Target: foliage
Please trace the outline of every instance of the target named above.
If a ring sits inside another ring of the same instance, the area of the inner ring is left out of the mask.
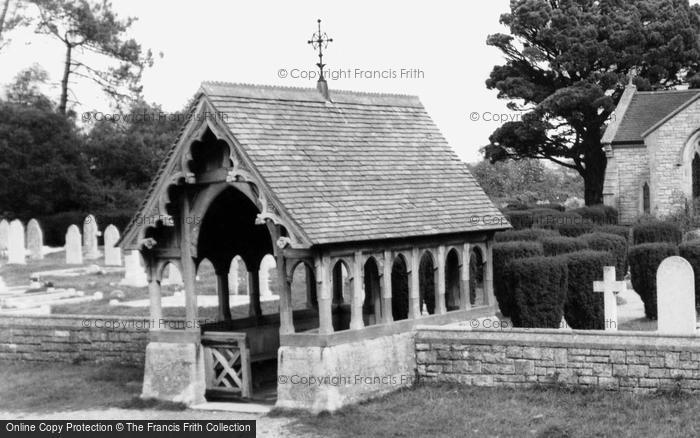
[[[81,138],[72,121],[59,114],[34,107],[0,102],[0,186],[0,206],[4,215],[25,217],[30,215],[45,214],[72,210],[92,204],[91,190],[94,180],[89,172],[81,151]]]
[[[700,307],[700,241],[692,241],[690,242],[685,242],[679,246],[679,255],[687,260],[693,268],[695,282],[695,299],[696,307]]]
[[[577,238],[558,236],[560,237],[552,237],[546,238],[541,240],[545,256],[555,256],[580,251],[588,248],[586,242]]]
[[[0,50],[11,41],[6,36],[6,34],[14,29],[27,24],[28,21],[24,11],[25,5],[23,0],[2,0],[0,7]]]
[[[631,240],[630,239],[630,234],[631,228],[627,226],[619,225],[601,225],[603,226],[598,226],[594,228],[595,232],[618,235],[622,237],[627,241]]]
[[[486,43],[497,48],[504,54],[507,63],[494,67],[486,84],[488,88],[498,90],[498,98],[509,99],[510,110],[526,112],[518,121],[507,122],[496,130],[490,138],[491,144],[484,149],[486,157],[492,161],[528,158],[546,159],[579,172],[584,179],[586,205],[601,203],[606,158],[600,141],[605,126],[632,75],[639,89],[666,89],[686,83],[698,73],[700,56],[700,42],[697,36],[700,31],[699,5],[690,6],[687,0],[607,1],[587,0],[573,1],[515,0],[510,2],[510,12],[502,15],[499,22],[508,27],[509,33],[490,35]]]
[[[558,236],[558,232],[554,230],[535,228],[529,228],[531,229],[513,230],[509,230],[502,232],[495,233],[495,238],[496,242],[525,241],[538,241],[548,237],[554,237]]]
[[[582,235],[590,232],[594,229],[594,225],[589,223],[582,223],[580,224],[576,223],[571,224],[563,224],[556,227],[556,229],[560,235],[568,237],[578,237]]]
[[[513,203],[532,204],[538,201],[563,201],[572,196],[581,196],[583,192],[583,183],[579,175],[565,169],[548,167],[538,160],[530,160],[508,161],[492,163],[487,160],[483,160],[469,166],[471,173],[488,196],[493,200]]]
[[[512,320],[515,327],[542,328],[556,328],[560,327],[564,311],[567,289],[567,262],[565,257],[533,257],[514,260],[509,263],[506,273],[506,280],[513,297],[514,304],[512,314]]]
[[[58,107],[59,112],[66,114],[71,75],[88,79],[100,86],[109,96],[119,101],[139,95],[141,91],[140,81],[143,69],[153,64],[150,50],[144,53],[141,46],[133,39],[127,39],[125,35],[135,20],[134,18],[121,19],[115,14],[109,1],[94,2],[86,0],[28,0],[37,7],[39,15],[36,32],[40,34],[50,35],[60,41],[65,47],[64,73],[61,83],[61,95]]]
[[[19,72],[11,83],[7,85],[5,89],[6,101],[10,103],[21,105],[30,106],[49,111],[54,107],[54,103],[43,93],[42,88],[47,86],[49,78],[48,74],[39,64],[35,64],[30,67]]]
[[[570,327],[576,329],[601,330],[605,329],[603,293],[593,292],[593,282],[602,279],[604,267],[612,265],[615,261],[612,253],[605,251],[580,251],[566,255],[568,274],[568,285],[565,309],[565,319]]]
[[[513,300],[512,291],[508,289],[508,286],[505,280],[505,275],[510,262],[517,259],[543,255],[542,244],[538,242],[526,241],[513,241],[509,242],[495,243],[493,247],[493,279],[494,293],[498,302],[501,313],[506,317],[511,316],[513,307]]]
[[[585,242],[591,250],[610,252],[613,256],[617,280],[621,280],[625,277],[627,270],[627,240],[619,235],[597,232],[583,235],[579,239]]]
[[[633,225],[632,233],[633,241],[635,245],[646,243],[663,242],[678,244],[682,241],[682,232],[679,226],[675,223],[658,221],[651,221]]]
[[[633,287],[644,303],[646,318],[653,319],[657,319],[657,291],[656,278],[657,270],[661,262],[666,258],[678,254],[678,249],[675,245],[668,243],[644,243],[630,248],[628,258],[630,266],[631,278]]]
[[[618,222],[618,213],[616,209],[610,206],[600,205],[586,206],[572,211],[577,213],[587,220],[595,224],[602,225],[616,225]]]

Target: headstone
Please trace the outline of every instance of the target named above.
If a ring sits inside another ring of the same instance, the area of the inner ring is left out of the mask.
[[[88,215],[85,219],[83,225],[83,243],[86,259],[96,259],[100,256],[98,248],[98,236],[100,235],[97,222],[93,215]]]
[[[66,264],[82,264],[83,260],[81,236],[79,228],[75,225],[70,225],[66,233],[65,242]]]
[[[260,286],[260,297],[268,297],[272,296],[272,292],[269,286],[270,280],[270,270],[276,268],[276,264],[274,258],[266,256],[262,260],[260,266],[259,274]]]
[[[688,261],[681,257],[671,256],[662,261],[657,271],[657,296],[658,332],[665,334],[691,335],[696,333],[696,319],[694,273],[692,267]]]
[[[122,285],[134,287],[143,287],[148,285],[147,276],[144,268],[141,263],[141,256],[138,250],[133,250],[124,255],[125,275],[119,284]]]
[[[2,277],[0,277],[0,293],[5,293],[9,290],[8,289]]]
[[[566,199],[564,203],[564,206],[566,210],[570,210],[580,208],[585,206],[585,203],[583,199],[576,197],[571,197],[567,199]]]
[[[616,281],[616,276],[615,267],[611,266],[604,266],[603,281],[595,281],[593,285],[594,292],[602,292],[604,295],[604,326],[606,331],[617,331],[618,323],[617,301],[615,294],[626,290],[626,281]]]
[[[239,267],[239,262],[238,258],[234,258],[231,263],[228,277],[229,281],[229,288],[230,294],[234,295],[238,295],[239,281],[238,275]]]
[[[7,250],[9,241],[9,222],[4,219],[0,221],[0,254],[4,254]]]
[[[8,251],[8,264],[25,264],[26,249],[25,248],[25,232],[24,227],[19,220],[13,220],[10,224],[9,228]]]
[[[105,265],[110,266],[122,266],[121,248],[115,246],[119,239],[120,235],[119,231],[115,226],[110,224],[104,231],[104,245]]]
[[[168,275],[161,284],[165,285],[182,285],[183,283],[182,277],[180,272],[176,265],[170,263],[167,268],[168,270]]]
[[[43,259],[43,233],[39,224],[36,219],[32,219],[28,222],[27,229],[27,248],[29,252],[30,259],[35,260],[39,260]]]

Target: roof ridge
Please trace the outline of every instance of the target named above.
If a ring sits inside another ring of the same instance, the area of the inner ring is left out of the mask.
[[[670,89],[668,90],[664,90],[642,91],[637,91],[637,94],[645,94],[649,95],[654,94],[670,94],[686,92],[691,93],[700,93],[700,89],[684,89],[680,90],[674,89]]]
[[[201,85],[209,84],[210,85],[227,86],[246,87],[289,90],[306,91],[311,91],[318,93],[317,89],[313,87],[288,86],[282,85],[259,84],[239,82],[219,81],[210,81],[206,80],[201,82]],[[380,96],[389,97],[403,97],[416,98],[419,96],[416,95],[400,93],[391,93],[371,91],[343,90],[345,89],[328,89],[333,93]]]

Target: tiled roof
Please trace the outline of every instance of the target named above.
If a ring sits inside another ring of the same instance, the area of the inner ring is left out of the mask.
[[[633,95],[629,106],[624,114],[620,115],[622,119],[615,133],[612,143],[643,143],[642,134],[680,107],[695,97],[700,94],[700,90],[694,89],[692,90],[678,90],[650,92],[637,92]]]
[[[445,140],[416,96],[350,92],[330,90],[330,103],[315,89],[204,82],[200,91],[217,112],[224,113],[218,120],[223,121],[285,211],[303,231],[312,244],[323,244],[502,229],[510,226],[485,194]],[[483,218],[493,221],[485,224]]]

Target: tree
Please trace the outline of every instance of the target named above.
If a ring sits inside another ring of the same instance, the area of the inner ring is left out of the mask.
[[[126,33],[135,19],[131,17],[121,21],[113,11],[111,3],[106,0],[98,3],[92,3],[87,0],[29,0],[38,7],[39,17],[37,28],[38,33],[51,35],[60,41],[65,47],[64,73],[61,82],[61,93],[58,109],[62,114],[66,113],[71,74],[94,81],[110,96],[118,101],[139,95],[141,91],[140,81],[143,69],[153,64],[150,50],[144,53],[141,46],[133,39],[126,39]],[[102,63],[88,57],[89,53],[118,63],[116,66],[101,67]]]
[[[23,13],[24,5],[22,1],[18,0],[12,2],[9,0],[2,0],[0,4],[0,50],[6,45],[8,40],[3,36],[8,32],[19,26],[27,23]]]
[[[34,107],[46,110],[50,110],[54,107],[54,103],[42,92],[41,87],[47,85],[49,77],[47,72],[38,64],[35,64],[30,67],[19,72],[15,77],[12,83],[7,85],[5,91],[7,102]]]
[[[510,34],[496,34],[488,37],[487,44],[496,47],[505,55],[506,63],[494,67],[486,84],[488,88],[498,90],[498,97],[511,100],[508,105],[511,110],[524,112],[521,120],[505,123],[490,136],[490,144],[484,148],[485,156],[493,162],[509,159],[535,158],[544,159],[575,170],[583,177],[585,188],[584,198],[588,205],[601,203],[606,158],[601,145],[601,135],[631,76],[639,89],[669,89],[687,82],[700,83],[696,76],[700,70],[700,5],[689,6],[688,0],[512,0],[510,13],[502,14],[500,22],[509,28]]]
[[[71,119],[55,112],[32,106],[0,102],[0,185],[0,204],[3,213],[13,216],[27,217],[83,208],[91,204],[91,187],[93,183],[89,174],[85,159],[81,154],[82,140]]]
[[[511,160],[494,163],[484,160],[469,166],[472,174],[487,195],[495,201],[502,203],[515,203],[532,204],[538,201],[557,202],[562,202],[570,197],[581,197],[583,192],[583,183],[581,178],[575,171],[565,168],[550,168],[541,161],[533,159],[524,159],[520,160]]]
[[[111,210],[122,209],[136,209],[160,163],[175,140],[180,128],[184,122],[184,113],[165,114],[158,105],[139,100],[133,102],[129,111],[118,121],[108,120],[98,116],[86,138],[85,151],[89,160],[90,170],[96,181],[95,190],[98,201],[103,207]]]

